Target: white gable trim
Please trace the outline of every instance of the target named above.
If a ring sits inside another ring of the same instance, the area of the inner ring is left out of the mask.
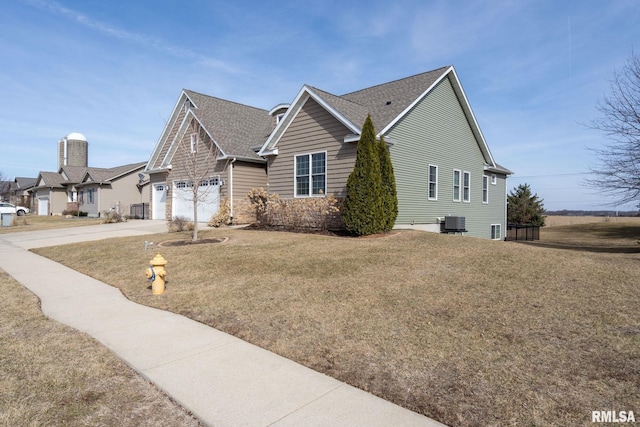
[[[220,153],[218,159],[222,157],[226,158],[227,154],[225,153],[217,142],[191,109],[186,114],[180,124],[175,136],[171,143],[170,147],[160,165],[166,168],[170,164],[178,149],[180,142],[188,130],[191,120],[195,120],[201,128],[205,130],[206,133],[216,146]]]
[[[166,123],[162,132],[156,144],[148,162],[144,169],[145,171],[149,171],[153,164],[157,161],[162,149],[169,141],[166,141],[171,130],[175,127],[177,119],[184,104],[188,100],[196,109],[197,107],[195,103],[183,89],[175,105],[169,119]]]
[[[321,96],[316,93],[309,86],[304,85],[297,95],[290,107],[258,153],[258,155],[263,156],[277,155],[277,145],[281,137],[286,131],[307,101],[310,98],[317,102],[317,103],[350,130],[352,134],[359,136],[361,132],[360,128],[351,122],[339,112],[328,104]]]
[[[388,132],[421,101],[439,84],[446,78],[451,77],[451,84],[460,102],[462,108],[469,121],[471,129],[479,144],[481,150],[487,161],[491,166],[495,166],[495,162],[477,121],[466,96],[456,72],[452,65],[428,88],[415,100],[383,129],[378,133],[377,137],[384,135]]]

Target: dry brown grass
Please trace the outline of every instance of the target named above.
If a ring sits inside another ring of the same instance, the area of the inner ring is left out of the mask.
[[[230,237],[226,244],[160,248],[169,263],[167,293],[153,297],[144,278],[144,268],[155,253],[142,248],[149,236],[37,250],[42,254],[119,287],[131,300],[183,314],[450,425],[567,425],[590,424],[592,410],[640,410],[640,323],[639,304],[640,260],[638,252],[613,252],[579,251],[409,231],[382,238],[358,239],[276,232],[222,229],[206,231],[202,237]],[[610,243],[626,232],[622,228],[604,240]],[[158,243],[167,235],[150,238]]]
[[[0,234],[15,232],[31,231],[82,226],[99,224],[103,222],[103,219],[97,218],[78,217],[66,218],[62,216],[48,216],[26,215],[24,216],[14,216],[14,225],[9,227],[0,227]]]
[[[56,425],[75,426],[155,426],[159,425],[186,426],[200,425],[180,407],[142,378],[104,347],[86,335],[47,319],[39,309],[39,299],[0,270],[0,281],[2,285],[2,296],[0,303],[0,426],[52,426]]]
[[[545,225],[548,227],[594,223],[620,223],[624,224],[635,223],[640,224],[640,217],[632,217],[588,216],[545,216]]]

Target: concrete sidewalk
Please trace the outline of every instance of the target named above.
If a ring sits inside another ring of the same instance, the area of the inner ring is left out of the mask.
[[[0,267],[40,298],[43,312],[51,318],[89,334],[105,345],[141,374],[190,411],[204,423],[214,426],[387,426],[391,425],[414,426],[441,426],[441,424],[229,335],[179,315],[136,304],[126,299],[119,290],[26,250],[30,248],[128,235],[139,235],[143,246],[145,234],[167,231],[165,223],[157,221],[131,221],[127,223],[0,235]]]

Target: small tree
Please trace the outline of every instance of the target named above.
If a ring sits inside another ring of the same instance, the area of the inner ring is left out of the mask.
[[[543,200],[538,198],[537,194],[532,194],[530,186],[526,183],[520,185],[512,190],[508,196],[508,200],[507,219],[509,223],[522,224],[529,224],[539,226],[544,226],[545,219],[544,212]]]
[[[398,203],[395,177],[390,155],[387,145],[383,137],[381,136],[378,146],[379,150],[381,173],[381,184],[384,224],[384,230],[389,231],[394,227],[398,212]]]
[[[175,158],[180,164],[179,174],[183,174],[187,181],[187,188],[177,194],[184,200],[193,203],[193,223],[192,240],[197,242],[198,236],[198,205],[206,200],[210,191],[212,191],[216,183],[212,182],[219,150],[216,144],[207,138],[202,129],[201,129],[193,122],[193,132],[181,139]]]
[[[376,142],[374,125],[370,116],[368,116],[363,126],[361,135],[357,145],[356,160],[354,168],[347,180],[347,190],[342,212],[343,220],[348,231],[356,235],[363,235],[376,234],[384,231],[385,227],[383,202],[381,196],[382,183],[379,151]]]

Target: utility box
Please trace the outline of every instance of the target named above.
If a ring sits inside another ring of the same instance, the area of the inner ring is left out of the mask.
[[[5,227],[12,226],[13,224],[14,214],[12,213],[2,213],[4,214],[0,214],[1,220],[1,226]]]
[[[466,231],[465,226],[465,217],[457,216],[446,216],[444,219],[444,232],[461,232]]]

